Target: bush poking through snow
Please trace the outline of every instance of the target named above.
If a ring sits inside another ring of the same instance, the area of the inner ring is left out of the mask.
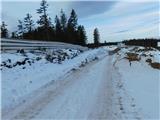
[[[147,57],[147,55],[143,53],[141,56]]]
[[[42,59],[41,57],[36,57],[37,62],[38,61]]]
[[[45,56],[45,58],[46,60],[52,63],[53,63],[54,58],[55,59],[52,55],[48,54]]]
[[[131,53],[126,53],[127,56],[125,58],[129,60],[130,62],[133,61],[139,61],[141,58],[137,55],[139,54]]]
[[[12,66],[14,67],[18,65],[20,66],[21,65],[25,65],[27,61],[29,64],[28,60],[29,62],[29,58],[26,58],[22,61],[18,61]]]
[[[156,69],[160,69],[160,63],[156,62],[152,62],[154,63],[150,63],[151,67]]]
[[[82,61],[79,67],[83,67],[88,63],[86,61]]]
[[[1,65],[0,64],[1,67],[12,68],[18,66],[25,65],[27,62],[30,66],[32,61],[33,64],[33,61],[32,60],[28,58],[24,58],[23,60],[15,62],[16,63],[11,64],[12,62],[9,58],[7,61],[3,61]],[[24,67],[21,69],[26,69]],[[2,69],[1,68],[1,70],[2,70]]]
[[[149,58],[145,60],[147,61],[145,62],[152,63],[152,59]]]
[[[25,54],[25,53],[24,49],[21,49],[17,50],[17,53]]]
[[[93,60],[94,61],[100,59],[96,56]]]
[[[78,50],[74,50],[68,49],[70,50],[67,49],[65,50],[55,50],[48,54],[46,54],[45,59],[50,62],[53,63],[63,64],[61,63],[67,59],[72,59],[77,56],[79,55],[80,51]]]
[[[160,69],[160,63],[156,62],[152,62],[152,59],[148,58],[147,60],[146,58],[146,62],[148,62],[151,67],[156,69]]]
[[[40,47],[37,49],[44,52],[48,49],[42,47]]]
[[[119,48],[117,48],[113,50],[113,53],[118,53],[118,51],[122,50]]]
[[[72,59],[77,56],[82,52],[78,50],[66,49],[52,49],[54,50],[47,49],[49,50],[41,48],[41,50],[35,51],[29,51],[29,52],[22,50],[24,49],[17,50],[17,51],[14,55],[12,54],[15,58],[15,60],[13,59],[5,59],[5,60],[1,62],[0,67],[1,67],[0,69],[1,71],[4,67],[9,68],[10,68],[23,65],[28,64],[31,66],[31,64],[35,63],[37,61],[41,61],[39,60],[45,59],[51,63],[54,63],[63,64],[61,63],[67,59]],[[20,57],[22,59],[17,59],[16,57]],[[22,69],[25,69],[23,66]]]

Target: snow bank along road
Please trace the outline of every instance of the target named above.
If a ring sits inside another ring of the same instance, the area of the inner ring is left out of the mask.
[[[117,111],[116,110],[112,104],[112,97],[113,93],[112,84],[111,77],[112,79],[111,71],[112,63],[111,65],[112,58],[107,56],[101,60],[93,62],[89,64],[83,68],[79,70],[74,71],[71,75],[67,76],[66,76],[61,80],[55,81],[58,83],[51,83],[44,87],[44,89],[39,91],[34,98],[24,103],[23,105],[19,106],[15,109],[6,115],[3,115],[3,118],[12,119],[27,119],[25,120],[32,119],[110,119],[110,120],[117,116],[113,115],[113,111]],[[59,87],[55,87],[55,84],[60,84]]]

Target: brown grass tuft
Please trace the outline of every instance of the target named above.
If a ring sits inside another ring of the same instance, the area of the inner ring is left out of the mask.
[[[133,53],[126,53],[127,55],[125,58],[129,60],[130,62],[133,61],[139,61],[141,58],[137,55],[139,54]]]
[[[151,67],[156,69],[160,69],[160,63],[156,62],[152,62],[154,63],[150,63]]]

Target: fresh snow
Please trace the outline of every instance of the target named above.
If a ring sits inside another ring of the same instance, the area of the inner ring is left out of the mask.
[[[159,62],[160,55],[158,50],[153,48],[148,50],[144,47],[126,46],[118,46],[120,50],[113,55],[108,55],[108,51],[115,50],[117,46],[109,46],[96,49],[91,49],[82,53],[78,50],[62,49],[58,50],[38,51],[35,53],[28,52],[24,54],[16,53],[1,53],[1,62],[5,62],[8,65],[12,65],[19,61],[23,61],[26,57],[30,60],[36,60],[38,56],[42,59],[35,61],[32,65],[27,64],[10,68],[1,66],[2,80],[2,117],[9,119],[110,119],[141,120],[150,119],[156,120],[160,119],[159,108],[159,89],[160,85],[159,78],[160,70],[152,68],[145,60],[150,59],[154,62]],[[128,52],[137,54],[142,60],[129,62],[125,57]],[[60,55],[65,53],[68,56],[61,62],[57,61]],[[45,59],[46,55],[50,55],[55,58],[52,63]],[[8,61],[9,58],[11,62]]]
[[[153,62],[160,62],[159,61],[159,56],[160,58],[159,51],[154,49],[153,51],[146,51],[142,53],[143,52],[137,52],[137,54],[139,54],[141,58],[141,60],[139,61],[135,61],[131,62],[131,67],[128,60],[124,58],[126,52],[136,52],[132,49],[136,47],[130,47],[128,48],[122,48],[115,57],[116,58],[117,58],[115,66],[121,77],[121,81],[123,86],[122,89],[125,89],[121,92],[122,96],[120,97],[124,98],[127,96],[129,96],[131,102],[131,106],[135,109],[136,108],[137,109],[139,114],[137,118],[150,119],[158,120],[160,117],[159,107],[160,107],[159,101],[160,101],[159,96],[160,78],[159,80],[160,71],[157,69],[152,68],[145,60],[148,58],[151,58]],[[123,99],[123,100],[125,104],[124,105],[128,104],[129,100],[129,99],[127,100]],[[144,47],[138,47],[138,49],[144,49]],[[146,54],[148,56],[143,56],[142,54]],[[126,106],[126,110],[127,109],[129,105]],[[151,54],[152,56],[152,57],[150,56]]]
[[[63,76],[69,72],[74,68],[74,69],[78,69],[81,64],[87,62],[91,61],[95,59],[95,57],[99,57],[100,58],[106,55],[106,53],[101,47],[100,49],[90,50],[78,55],[78,56],[74,58],[69,60],[65,60],[62,64],[55,64],[48,62],[44,59],[39,60],[41,61],[36,62],[30,66],[29,64],[21,65],[23,66],[18,66],[11,68],[12,69],[6,68],[2,69],[2,108],[5,111],[14,107],[21,102],[25,101],[26,100],[28,95],[39,88],[43,86],[51,81],[54,81],[59,80],[60,77]],[[25,58],[20,54],[14,54],[6,53],[2,54],[2,60],[6,61],[9,57],[10,60],[14,62]],[[28,52],[28,56],[29,58],[33,58],[36,56]],[[25,70],[21,68],[26,67]],[[70,51],[67,50],[63,50],[68,52]]]
[[[143,117],[147,119],[151,118],[158,119],[159,115],[159,86],[160,88],[159,75],[160,74],[159,70],[154,69],[147,65],[142,62],[133,62],[130,67],[128,60],[122,60],[121,61],[117,63],[118,68],[120,73],[122,77],[122,82],[124,83],[125,87],[127,90],[129,95],[130,95],[133,97],[136,104],[135,104],[143,114]],[[126,64],[127,62],[128,62],[128,64]]]

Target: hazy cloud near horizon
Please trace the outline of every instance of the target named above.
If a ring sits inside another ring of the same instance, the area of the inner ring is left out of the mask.
[[[159,37],[159,16],[160,14],[158,1],[152,2],[130,2],[122,1],[124,2],[118,1],[100,1],[102,2],[94,1],[84,1],[86,2],[81,1],[75,2],[71,1],[63,2],[53,1],[49,1],[49,7],[48,12],[51,17],[53,22],[54,22],[54,18],[56,14],[59,14],[60,10],[63,9],[67,15],[68,17],[72,8],[75,9],[78,15],[79,20],[79,24],[81,24],[85,26],[87,33],[89,42],[91,42],[93,38],[93,30],[96,26],[99,29],[102,41],[117,41],[125,39],[141,37]],[[38,19],[38,15],[36,14],[36,10],[40,5],[40,1],[38,2],[23,2],[17,1],[13,2],[9,1],[3,1],[2,4],[2,20],[4,20],[8,25],[9,31],[16,30],[16,28],[18,19],[22,19],[25,17],[26,13],[31,13],[35,21]]]

